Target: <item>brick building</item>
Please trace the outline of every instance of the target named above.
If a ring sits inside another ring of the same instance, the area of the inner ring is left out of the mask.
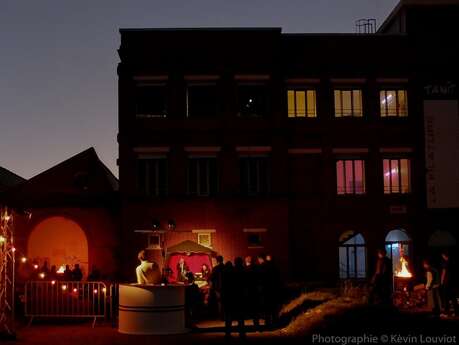
[[[119,76],[119,166],[121,209],[121,236],[124,277],[131,277],[135,263],[135,252],[146,245],[146,235],[134,231],[156,228],[167,229],[169,222],[175,226],[166,235],[166,247],[185,240],[196,241],[231,259],[235,256],[272,252],[286,275],[299,279],[365,278],[375,249],[385,245],[395,265],[402,250],[418,264],[420,258],[432,251],[429,246],[454,246],[459,226],[459,171],[450,163],[459,157],[458,129],[458,57],[455,47],[459,14],[459,1],[418,1],[400,2],[376,33],[352,34],[288,34],[277,28],[135,29],[121,29]]]

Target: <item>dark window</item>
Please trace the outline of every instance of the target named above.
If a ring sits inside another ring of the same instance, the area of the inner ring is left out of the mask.
[[[137,159],[138,185],[138,190],[145,195],[154,196],[159,197],[167,195],[168,184],[167,171],[167,162],[166,158],[156,158],[152,159]]]
[[[241,192],[246,195],[264,195],[268,193],[269,189],[269,180],[268,157],[241,157],[240,160],[240,172]]]
[[[212,84],[207,84],[201,85],[189,85],[187,88],[187,117],[194,118],[211,118],[217,116],[217,94],[216,85]]]
[[[247,236],[248,243],[248,247],[261,247],[262,245],[262,241],[261,234],[259,233],[249,233]]]
[[[138,85],[136,89],[136,118],[143,118],[166,117],[167,115],[166,92],[166,87],[163,85]]]
[[[211,158],[189,158],[188,177],[188,191],[190,195],[203,196],[215,195],[217,191],[218,187],[217,161],[215,157]]]
[[[267,114],[267,91],[265,85],[240,85],[238,89],[239,112],[238,115],[245,118],[256,118],[265,117]]]

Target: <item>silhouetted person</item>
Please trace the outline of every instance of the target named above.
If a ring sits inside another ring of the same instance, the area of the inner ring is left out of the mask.
[[[217,264],[213,269],[210,276],[210,300],[214,299],[217,309],[217,313],[220,318],[223,318],[222,292],[222,286],[224,266],[223,262],[224,260],[222,256],[217,256],[216,260]]]
[[[192,327],[194,322],[198,317],[202,307],[202,300],[200,290],[196,283],[195,285],[195,280],[194,276],[192,272],[188,272],[186,275],[187,280],[186,281],[187,285],[185,291],[185,305],[187,320],[188,327]]]
[[[280,301],[281,289],[281,281],[279,269],[273,260],[271,255],[267,254],[265,258],[266,259],[263,265],[265,266],[265,284],[264,289],[266,313],[266,324],[269,328],[275,326],[278,320],[279,309],[281,300]]]
[[[99,281],[101,278],[100,272],[97,268],[96,266],[92,266],[92,268],[90,274],[88,276],[87,280],[90,281]]]
[[[378,298],[380,303],[387,304],[391,304],[392,282],[392,264],[390,259],[386,255],[385,249],[379,249],[377,252],[377,260],[374,274],[371,280],[371,287],[369,297],[369,303],[372,304],[375,302],[375,297]]]
[[[241,258],[237,258],[235,261],[235,267],[229,260],[225,265],[223,273],[222,286],[222,299],[225,321],[225,338],[231,337],[232,323],[233,319],[238,321],[238,331],[241,337],[245,337],[244,316],[244,305],[245,301],[244,286],[245,285],[244,278],[244,273],[243,262]]]
[[[46,261],[44,261],[43,265],[40,269],[40,272],[45,274],[45,276],[48,276],[50,270],[49,269],[48,262]]]
[[[79,266],[79,264],[75,264],[74,267],[74,269],[72,271],[72,280],[75,281],[81,281],[83,277],[83,274]]]
[[[423,266],[425,270],[426,274],[426,279],[425,288],[427,292],[427,302],[428,306],[432,311],[433,314],[438,316],[440,312],[440,295],[439,291],[440,285],[440,277],[439,273],[431,264],[429,260],[423,260]]]
[[[72,270],[71,270],[69,265],[66,265],[65,268],[63,275],[63,280],[66,281],[71,281],[72,279]]]
[[[452,265],[448,251],[443,251],[441,255],[441,261],[440,284],[440,293],[442,305],[443,313],[445,316],[451,314],[451,305],[453,309],[452,314],[458,316],[459,312],[457,300],[455,293],[455,278],[452,273],[453,272]]]
[[[257,330],[259,329],[259,322],[260,316],[259,312],[260,310],[258,290],[258,278],[257,274],[256,265],[253,264],[251,256],[246,256],[244,260],[245,279],[247,288],[247,300],[246,311],[247,317],[253,320],[254,325]]]
[[[57,267],[54,265],[52,265],[49,272],[48,276],[48,280],[56,280],[58,276],[57,275]]]

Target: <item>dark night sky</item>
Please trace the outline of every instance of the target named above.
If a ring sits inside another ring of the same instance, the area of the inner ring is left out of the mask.
[[[361,18],[376,18],[379,25],[396,4],[397,0],[185,0],[146,1],[122,0],[0,0],[0,165],[28,178],[91,146],[95,147],[100,157],[117,176],[116,156],[117,110],[116,66],[119,60],[116,51],[119,45],[118,28],[123,27],[148,27],[271,26],[282,27],[284,32],[354,32],[354,20]]]

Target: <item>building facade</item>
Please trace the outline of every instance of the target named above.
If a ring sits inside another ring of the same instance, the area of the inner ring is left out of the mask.
[[[163,250],[184,240],[192,240],[209,247],[229,259],[240,256],[270,253],[275,257],[284,274],[296,279],[365,278],[370,271],[371,259],[376,248],[385,246],[395,263],[400,255],[409,255],[416,262],[430,252],[429,244],[452,246],[458,230],[459,172],[450,163],[459,153],[458,133],[457,54],[453,43],[457,37],[451,29],[457,26],[458,2],[402,1],[375,34],[287,34],[276,28],[150,29],[121,29],[119,76],[119,166],[121,215],[122,272],[131,279],[137,251],[157,239],[138,230],[164,229],[166,241],[158,244]],[[445,12],[456,21],[442,21]],[[435,26],[435,30],[425,30],[426,25]]]

